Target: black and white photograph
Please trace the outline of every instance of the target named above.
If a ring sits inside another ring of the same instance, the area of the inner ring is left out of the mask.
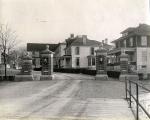
[[[150,0],[0,0],[0,120],[150,120]]]

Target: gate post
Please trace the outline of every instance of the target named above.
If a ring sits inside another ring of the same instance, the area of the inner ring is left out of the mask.
[[[121,80],[125,81],[125,78],[127,78],[128,72],[128,56],[125,52],[125,50],[123,50],[121,51],[120,60],[120,65],[121,73],[119,77],[119,80]]]
[[[103,47],[103,43],[102,45],[100,45],[99,49],[95,51],[96,53],[96,70],[97,72],[95,78],[97,80],[108,80],[107,71],[106,72],[107,62],[107,50]]]
[[[21,70],[19,74],[15,75],[15,81],[29,81],[33,80],[32,65],[32,59],[28,54],[28,52],[24,57],[23,55],[22,62],[21,66],[22,66]]]
[[[52,80],[53,78],[53,52],[49,50],[49,45],[47,45],[46,48],[46,50],[42,51],[41,54],[41,62],[42,68],[41,73],[40,80]]]

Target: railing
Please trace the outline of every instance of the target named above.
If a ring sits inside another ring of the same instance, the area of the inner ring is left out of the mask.
[[[150,113],[148,113],[148,112],[142,105],[139,100],[139,88],[140,88],[148,92],[150,92],[150,90],[146,88],[137,82],[129,80],[126,79],[125,82],[125,86],[126,96],[126,100],[129,102],[129,106],[131,109],[132,105],[132,97],[133,99],[136,103],[136,120],[139,120],[139,107],[142,109],[149,119],[150,119]],[[135,92],[135,96],[132,94],[132,90],[133,92],[132,87],[131,85],[134,84],[136,87]]]

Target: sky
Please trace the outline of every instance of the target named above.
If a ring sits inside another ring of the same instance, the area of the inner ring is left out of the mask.
[[[0,0],[0,24],[8,24],[9,27],[17,33],[18,39],[22,41],[21,44],[25,44],[29,42],[32,43],[56,43],[65,41],[65,39],[69,37],[72,32],[76,35],[87,35],[89,39],[98,40],[96,41],[101,41],[107,37],[109,42],[121,36],[120,32],[129,27],[135,27],[139,25],[139,23],[143,23],[150,24],[150,17],[149,0]]]

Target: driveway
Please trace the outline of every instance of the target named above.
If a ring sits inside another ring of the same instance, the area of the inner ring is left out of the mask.
[[[47,120],[52,119],[56,120],[61,119],[94,119],[92,120],[98,119],[103,120],[107,119],[122,120],[120,119],[135,120],[128,106],[127,102],[123,98],[125,97],[124,84],[125,83],[110,79],[109,81],[104,81],[94,80],[93,76],[84,75],[80,74],[71,74],[55,73],[55,79],[48,81],[36,81],[14,82],[4,82],[0,83],[0,120],[6,120],[4,119],[15,120]]]

